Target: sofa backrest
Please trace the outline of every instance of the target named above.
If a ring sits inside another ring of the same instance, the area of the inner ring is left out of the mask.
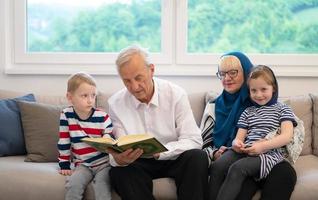
[[[45,94],[34,94],[35,97],[37,102],[42,103],[54,105],[68,105],[68,102],[66,96],[52,96]],[[27,94],[26,92],[19,92],[15,91],[1,90],[0,88],[0,99],[14,98],[17,97]]]
[[[312,94],[308,95],[279,98],[289,105],[290,105],[294,112],[300,119],[304,121],[305,131],[305,141],[301,155],[305,155],[313,153],[318,156],[318,95]],[[210,92],[206,93],[203,92],[199,93],[189,93],[189,99],[193,114],[199,127],[205,106],[205,103],[207,99],[211,98],[211,94],[215,97],[215,92]],[[42,94],[35,94],[36,102],[54,105],[69,105],[65,96],[53,96]],[[108,111],[108,105],[107,100],[111,94],[100,92],[97,97],[96,102],[96,106],[105,110]],[[25,95],[25,92],[20,92],[4,90],[0,90],[0,99],[12,98]]]
[[[205,92],[200,92],[202,93],[192,93],[188,95],[190,104],[193,112],[194,117],[199,127],[200,123],[203,113],[205,105],[205,101],[204,100],[205,96]],[[108,105],[107,101],[111,94],[100,92],[97,96],[96,103],[98,108],[101,108],[107,111],[108,113]]]
[[[313,117],[312,134],[312,140],[313,154],[317,156],[318,156],[318,93],[314,94],[311,93],[310,96],[312,100],[313,106]]]

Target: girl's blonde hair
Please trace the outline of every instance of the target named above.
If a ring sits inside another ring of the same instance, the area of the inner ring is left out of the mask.
[[[273,72],[268,66],[262,65],[258,65],[254,67],[253,67],[249,75],[248,82],[247,80],[248,87],[251,79],[256,79],[260,77],[263,78],[263,79],[267,84],[272,85],[272,86],[275,92],[278,88],[277,82],[275,76]]]
[[[67,85],[67,92],[68,92],[72,93],[76,91],[82,83],[86,83],[92,86],[96,87],[96,82],[94,78],[92,76],[85,72],[78,72],[76,73],[71,75],[68,80]]]

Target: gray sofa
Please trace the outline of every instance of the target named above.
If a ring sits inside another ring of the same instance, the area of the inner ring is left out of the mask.
[[[39,150],[41,151],[49,149],[51,151],[43,154],[57,153],[46,144],[52,138],[57,138],[57,134],[49,137],[36,145],[30,146],[34,141],[29,142],[30,138],[34,138],[34,134],[25,132],[39,131],[34,127],[30,128],[23,123],[32,123],[32,116],[36,115],[37,107],[31,107],[36,105],[27,105],[21,114],[23,128],[25,133],[24,134],[28,155],[16,155],[0,157],[0,199],[21,200],[19,199],[30,200],[42,199],[49,200],[60,200],[64,199],[64,186],[65,178],[58,173],[58,165],[56,161],[47,162],[40,155],[41,159],[31,162],[25,162],[25,159],[30,160],[40,158],[30,154],[28,150],[33,151],[37,148],[43,148]],[[285,99],[291,106],[298,117],[304,121],[306,134],[304,147],[301,156],[294,166],[297,172],[298,180],[291,199],[318,199],[318,116],[318,96],[314,95],[305,95]],[[172,179],[165,178],[154,180],[154,194],[157,199],[176,199],[176,190],[174,182]],[[68,105],[64,96],[52,96],[36,94],[36,104],[40,104],[41,108],[49,106],[48,112],[53,109],[56,113],[61,109],[61,105]],[[190,101],[196,121],[199,124],[205,105],[206,99],[209,96],[204,93],[189,94]],[[0,90],[0,99],[6,99],[24,95],[24,93],[4,90]],[[107,110],[106,102],[109,95],[100,92],[97,98],[97,107],[101,107]],[[85,193],[85,199],[94,199],[94,194],[90,185]],[[113,199],[120,199],[114,191]],[[39,135],[49,132],[43,130]],[[258,199],[260,194],[258,193],[254,199]],[[51,141],[51,146],[56,141]],[[58,117],[57,113],[54,117]],[[31,152],[36,154],[38,152]]]

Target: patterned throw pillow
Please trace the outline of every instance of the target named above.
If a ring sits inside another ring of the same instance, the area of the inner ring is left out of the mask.
[[[296,116],[295,115],[295,119],[297,123],[297,126],[295,127],[294,128],[292,141],[284,147],[284,149],[286,153],[286,158],[291,164],[295,164],[298,158],[301,153],[304,142],[305,136],[304,122],[301,120]],[[268,134],[265,138],[267,139],[271,139],[277,135],[278,134],[280,134],[280,127],[279,129],[272,132]]]
[[[214,128],[215,124],[215,104],[212,102],[208,102],[205,108],[202,119],[200,127],[201,131],[201,135],[203,140],[203,144],[202,149],[206,152],[209,159],[209,165],[212,163],[213,159],[213,150],[214,152],[213,145],[213,140],[211,134]]]

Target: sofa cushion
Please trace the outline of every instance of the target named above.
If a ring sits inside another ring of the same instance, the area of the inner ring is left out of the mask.
[[[313,124],[312,128],[313,144],[312,143],[313,149],[313,154],[317,156],[318,156],[318,94],[310,94],[310,95],[312,99],[313,105]]]
[[[100,92],[99,92],[96,98],[96,107],[105,111],[108,112],[108,101],[107,103],[108,98],[112,95],[106,93]]]
[[[58,161],[58,154],[57,147],[59,127],[59,117],[62,110],[63,106],[48,105],[48,104],[29,102],[23,101],[19,101],[18,104],[20,108],[25,140],[27,155],[25,161],[38,162],[54,162]]]
[[[200,125],[202,116],[203,116],[203,112],[205,107],[205,101],[204,103],[205,93],[203,92],[201,93],[192,93],[188,95],[189,101],[193,114],[193,115],[198,126]]]
[[[297,181],[295,187],[295,188],[290,199],[293,200],[302,200],[306,199],[309,200],[318,199],[318,192],[317,194],[318,186],[317,182],[318,178],[318,157],[313,155],[307,155],[305,156],[300,156],[298,160],[295,164],[294,167],[296,171],[297,175]]]
[[[15,98],[17,97],[26,95],[26,93],[24,92],[19,92],[8,90],[6,90],[0,89],[0,99],[6,99]]]
[[[0,100],[0,120],[2,125],[0,131],[0,156],[22,155],[26,153],[23,134],[23,130],[21,124],[20,112],[17,103],[18,100],[35,101],[34,94],[29,94],[22,97],[11,99],[6,99]]]
[[[307,155],[312,153],[312,124],[313,120],[312,113],[312,103],[311,99],[309,95],[301,95],[299,96],[289,97],[287,102],[286,100],[286,102],[292,109],[295,115],[301,119],[304,123],[305,133],[305,138],[303,148],[301,154],[302,155]]]

